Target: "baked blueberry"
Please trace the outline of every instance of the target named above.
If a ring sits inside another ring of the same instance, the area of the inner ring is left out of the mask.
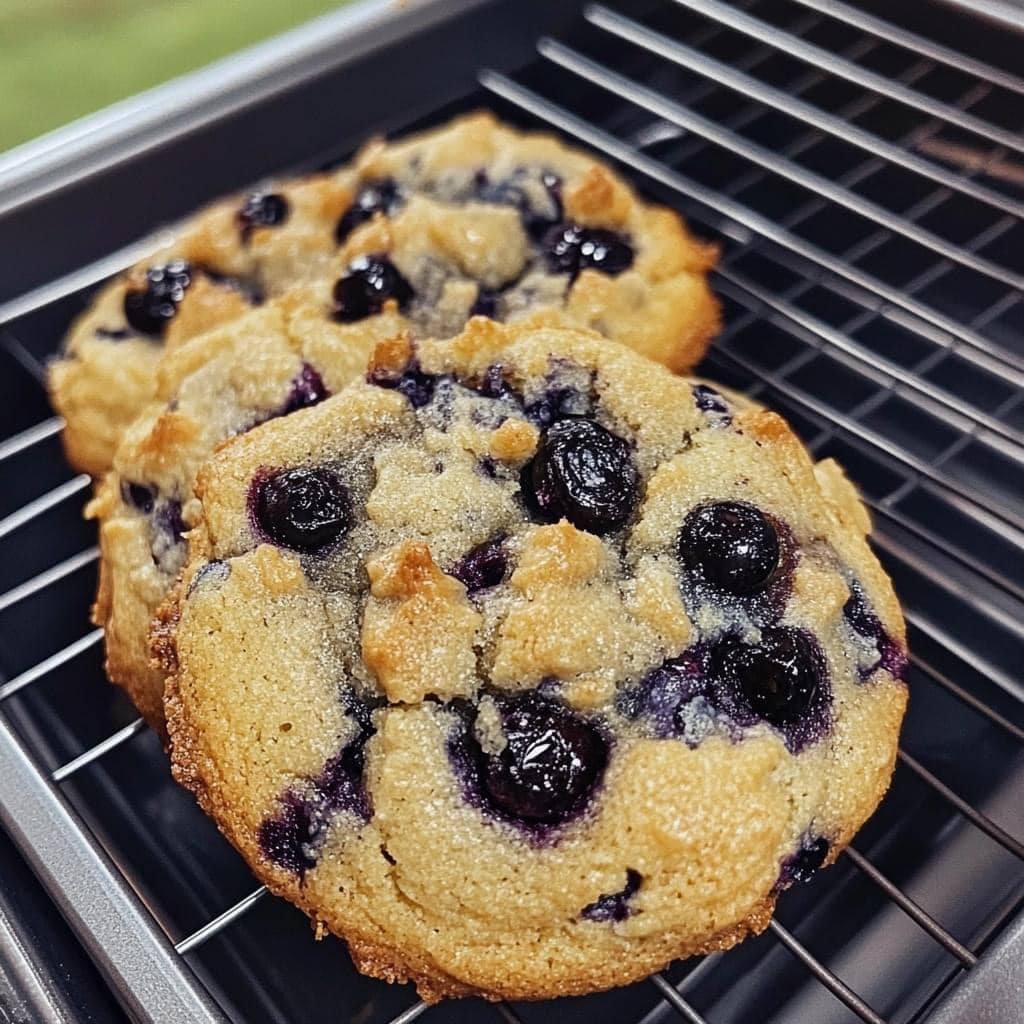
[[[287,200],[282,194],[271,192],[254,192],[248,195],[237,215],[243,239],[247,239],[254,228],[276,226],[285,222],[289,213],[289,205]]]
[[[344,241],[356,227],[372,218],[377,213],[389,214],[399,202],[399,195],[396,183],[391,179],[367,181],[357,194],[352,203],[339,220],[335,232],[336,240],[340,243]]]
[[[536,186],[529,187],[530,172],[522,168],[510,178],[492,183],[484,171],[477,174],[477,197],[484,202],[514,206],[519,212],[522,223],[528,234],[536,240],[542,238],[552,227],[560,222],[563,213],[562,198],[562,178],[549,171],[540,172],[539,179],[544,191],[538,196]],[[535,198],[541,198],[540,204],[534,202]]]
[[[787,627],[769,627],[762,630],[758,644],[747,644],[736,638],[727,638],[719,642],[711,653],[711,669],[715,678],[729,687],[736,699],[758,718],[776,727],[783,727],[799,722],[819,701],[819,695],[824,686],[824,660],[816,642],[805,632]]]
[[[344,276],[338,279],[333,289],[334,309],[334,318],[342,322],[352,322],[380,312],[386,300],[395,299],[401,309],[412,299],[414,293],[412,287],[390,260],[381,255],[363,255],[355,259],[349,266]]]
[[[194,279],[194,271],[189,263],[179,258],[166,264],[151,267],[147,270],[145,287],[141,289],[131,289],[126,292],[123,303],[125,316],[129,324],[140,333],[156,337],[162,336],[168,324],[174,317],[181,302]]]
[[[779,566],[781,552],[778,533],[770,518],[754,506],[746,502],[726,501],[699,505],[687,514],[677,543],[682,564],[720,589],[737,596],[749,595],[762,590],[768,585]]]
[[[276,472],[256,479],[253,489],[253,512],[256,523],[263,533],[282,546],[301,551],[319,549],[335,541],[349,530],[352,524],[352,509],[347,487],[336,473],[326,468],[297,467]]]
[[[787,888],[794,883],[805,883],[810,881],[821,867],[828,855],[830,848],[830,843],[825,837],[803,836],[801,844],[797,851],[783,862],[778,884],[779,889]]]
[[[312,852],[311,845],[319,833],[320,825],[315,807],[296,794],[288,793],[282,798],[280,808],[276,816],[261,823],[257,838],[261,853],[273,863],[301,877],[316,865],[316,859]]]
[[[618,922],[625,920],[632,912],[629,902],[639,889],[642,883],[642,875],[634,869],[626,868],[626,883],[622,890],[612,893],[600,895],[597,900],[585,907],[580,916],[595,922],[613,921]]]
[[[465,554],[450,571],[450,574],[464,584],[470,593],[496,586],[503,581],[508,569],[508,556],[504,545],[505,537],[501,535],[490,539],[477,546]]]
[[[388,370],[375,370],[368,374],[368,382],[379,387],[396,390],[405,396],[414,408],[421,408],[429,403],[434,394],[437,382],[436,376],[423,373],[415,359],[399,374]]]
[[[304,363],[301,369],[292,382],[288,397],[282,410],[282,414],[287,414],[316,404],[328,397],[330,393],[318,372],[309,363]]]
[[[877,668],[882,667],[898,678],[905,678],[909,663],[906,652],[899,645],[886,631],[880,620],[871,607],[861,585],[856,579],[850,583],[850,595],[843,609],[844,618],[856,634],[868,641],[874,641],[878,654],[878,660],[872,664],[862,664],[859,669],[860,678],[865,679]]]
[[[543,245],[546,262],[552,273],[565,273],[574,279],[583,269],[594,269],[613,276],[620,274],[632,266],[634,255],[633,249],[623,237],[615,232],[596,228],[585,228],[575,224],[560,224],[550,229],[544,236]]]
[[[497,700],[505,746],[497,753],[484,753],[475,739],[471,739],[478,766],[480,788],[487,804],[501,815],[525,823],[553,825],[562,823],[581,811],[602,777],[608,758],[607,743],[596,728],[562,704],[533,692],[522,696]]]
[[[151,488],[145,485],[129,481],[121,481],[121,494],[124,502],[146,515],[150,514],[153,510],[156,496],[156,492]]]
[[[556,422],[548,428],[532,461],[525,466],[522,475],[523,492],[528,504],[543,519],[551,521],[565,518],[579,528],[600,535],[609,533],[624,526],[631,516],[639,498],[639,477],[629,443],[587,418],[567,417]]]

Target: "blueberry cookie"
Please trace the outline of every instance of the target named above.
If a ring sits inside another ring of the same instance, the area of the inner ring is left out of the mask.
[[[95,474],[109,467],[119,436],[151,398],[160,351],[241,314],[265,298],[283,294],[298,283],[313,282],[324,322],[363,323],[393,312],[420,335],[446,337],[461,330],[469,316],[596,329],[680,371],[698,362],[718,324],[718,306],[705,281],[716,251],[692,238],[675,212],[641,203],[631,188],[588,155],[567,148],[550,136],[518,133],[482,113],[398,143],[371,142],[349,166],[332,173],[276,186],[220,203],[198,215],[154,258],[108,286],[71,329],[63,357],[52,368],[51,389],[57,408],[67,420],[66,446],[73,464]]]
[[[86,514],[98,520],[101,552],[99,589],[92,615],[96,624],[104,627],[108,677],[125,690],[153,728],[164,738],[163,673],[151,663],[147,632],[154,614],[184,563],[186,548],[184,535],[197,508],[193,488],[197,470],[220,442],[265,421],[320,402],[363,372],[374,343],[399,329],[395,317],[384,313],[367,326],[324,323],[318,308],[305,301],[300,288],[165,352],[155,372],[156,399],[125,432],[112,464]]]
[[[906,697],[904,623],[889,581],[867,546],[868,516],[836,464],[814,464],[781,417],[735,403],[588,332],[506,325],[478,318],[449,342],[385,342],[374,354],[368,378],[316,406],[232,440],[200,471],[201,514],[180,583],[153,628],[154,649],[168,671],[167,706],[174,770],[266,883],[346,941],[360,970],[390,980],[413,980],[426,1000],[466,994],[521,999],[580,993],[630,982],[681,956],[722,949],[765,927],[779,892],[834,859],[881,799],[891,775]]]

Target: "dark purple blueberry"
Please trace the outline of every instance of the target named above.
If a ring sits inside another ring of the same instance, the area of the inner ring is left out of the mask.
[[[396,183],[389,178],[365,183],[349,207],[339,220],[335,234],[336,240],[340,243],[344,241],[356,227],[372,218],[377,213],[388,214],[397,204],[399,197]]]
[[[575,224],[560,224],[549,230],[544,237],[543,244],[546,262],[551,272],[568,274],[574,279],[583,269],[594,269],[613,276],[620,274],[632,266],[634,259],[633,249],[623,237],[615,232],[603,229],[585,228]]]
[[[450,571],[450,574],[464,584],[470,593],[498,585],[503,582],[508,569],[508,556],[504,545],[505,535],[499,535],[482,543],[465,554]]]
[[[871,640],[876,640],[883,634],[883,628],[880,621],[871,609],[861,586],[857,581],[850,583],[850,596],[844,606],[843,613],[845,618],[853,630],[864,638]]]
[[[175,316],[177,308],[194,279],[194,273],[189,263],[179,258],[166,264],[148,268],[146,275],[146,283],[144,289],[131,289],[126,292],[123,303],[125,316],[129,324],[140,333],[156,337],[162,336],[168,323]]]
[[[823,837],[812,837],[808,835],[803,838],[800,846],[795,853],[783,861],[777,888],[784,889],[795,883],[805,883],[810,881],[821,867],[828,855],[830,848],[830,842]]]
[[[153,510],[156,497],[155,490],[145,485],[128,481],[122,481],[121,486],[122,501],[144,514],[149,515]]]
[[[486,754],[471,735],[482,793],[487,804],[500,815],[529,824],[561,824],[581,811],[601,779],[608,760],[607,742],[596,728],[562,704],[534,693],[497,700],[505,742],[504,748],[497,754]]]
[[[296,794],[289,793],[283,797],[277,815],[262,822],[258,831],[258,841],[262,854],[273,863],[301,877],[317,863],[311,848],[322,828],[316,808]]]
[[[524,497],[541,519],[555,521],[563,517],[579,528],[600,535],[619,529],[630,519],[639,498],[639,477],[629,444],[591,420],[573,417],[559,420],[547,430],[532,461],[525,466],[522,475]]]
[[[860,672],[862,679],[867,677],[879,666],[888,671],[897,678],[904,678],[908,665],[907,654],[893,638],[889,636],[877,615],[873,611],[860,583],[855,580],[850,583],[850,596],[844,606],[843,611],[844,617],[855,633],[867,640],[875,642],[879,655],[879,662],[868,668],[862,668]]]
[[[720,589],[737,596],[749,595],[762,590],[768,585],[779,566],[781,553],[778,533],[770,518],[754,506],[746,502],[728,501],[700,505],[688,512],[679,535],[678,550],[683,565]]]
[[[629,902],[639,889],[642,883],[642,874],[631,868],[626,869],[626,884],[622,890],[612,893],[600,895],[597,900],[585,907],[580,914],[583,918],[596,922],[616,921],[620,922],[626,919],[632,912]]]
[[[497,304],[499,293],[493,290],[479,286],[477,296],[469,312],[470,316],[482,316],[493,319],[496,318],[497,310]]]
[[[499,364],[492,364],[486,370],[477,389],[482,396],[490,398],[501,398],[511,394],[512,390],[505,379],[503,366]]]
[[[741,706],[745,706],[755,716],[779,728],[799,722],[819,701],[819,694],[824,688],[824,660],[817,643],[802,631],[785,627],[769,627],[762,630],[759,644],[747,644],[735,638],[726,638],[718,643],[711,653],[711,670],[716,679],[728,686]]]
[[[318,372],[309,363],[303,363],[301,370],[291,383],[289,394],[281,414],[288,414],[295,411],[312,406],[329,397],[330,393]]]
[[[285,222],[289,214],[289,203],[282,194],[270,192],[254,192],[249,195],[238,212],[237,218],[243,239],[247,240],[253,228],[277,226]]]
[[[278,471],[270,475],[260,476],[254,482],[252,502],[254,517],[259,527],[270,539],[283,546],[300,551],[319,549],[335,541],[349,530],[352,524],[352,509],[347,487],[336,473],[326,468],[297,467]]]
[[[368,382],[382,388],[393,389],[404,395],[414,408],[421,408],[430,402],[434,394],[438,378],[422,371],[418,363],[414,358],[401,373],[395,373],[389,370],[375,370],[368,374]]]
[[[705,686],[703,650],[693,648],[674,659],[667,660],[647,673],[636,685],[623,690],[617,701],[618,710],[630,719],[642,719],[657,737],[680,736],[695,743],[704,737],[694,721],[688,719],[687,712],[695,698],[702,696]],[[707,718],[707,706],[705,702],[703,718]]]
[[[358,727],[356,734],[337,755],[328,760],[319,776],[311,781],[307,789],[302,792],[290,790],[280,799],[278,813],[262,822],[258,832],[258,839],[262,852],[269,860],[301,877],[316,865],[318,848],[326,833],[326,828],[334,814],[343,810],[369,822],[372,815],[370,800],[363,778],[366,744],[374,732],[371,708],[349,691],[341,695],[347,711]]]
[[[706,414],[715,426],[728,426],[732,421],[731,411],[725,399],[716,389],[704,384],[696,384],[691,387],[697,408]]]
[[[212,560],[199,568],[194,575],[188,589],[188,597],[198,589],[216,589],[228,579],[231,573],[231,564],[222,560]]]
[[[401,309],[413,298],[414,293],[412,287],[390,260],[381,255],[365,255],[355,258],[343,276],[337,280],[333,290],[334,308],[333,317],[340,322],[354,322],[380,312],[388,299],[395,299]]]

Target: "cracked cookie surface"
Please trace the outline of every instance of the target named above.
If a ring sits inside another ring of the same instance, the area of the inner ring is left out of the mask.
[[[459,332],[471,314],[504,320],[592,328],[680,371],[697,363],[718,326],[718,306],[705,281],[716,249],[693,239],[676,213],[641,202],[632,189],[603,165],[549,136],[516,132],[484,113],[458,119],[442,128],[389,144],[374,141],[341,170],[275,185],[217,203],[181,226],[153,257],[105,287],[69,331],[62,357],[51,366],[50,387],[55,405],[67,421],[65,446],[75,466],[97,475],[108,468],[122,433],[152,398],[161,353],[300,285],[311,290],[322,321],[365,326],[371,334],[378,316],[397,317],[422,336],[449,336]]]
[[[174,770],[265,882],[346,941],[359,969],[382,978],[415,981],[423,997],[543,998],[626,984],[682,956],[726,947],[765,927],[778,893],[834,859],[873,810],[889,783],[905,701],[903,620],[890,583],[866,544],[868,516],[837,465],[813,462],[781,418],[690,382],[588,332],[503,325],[473,318],[462,335],[440,343],[393,339],[377,347],[368,377],[315,407],[261,426],[224,446],[199,474],[201,513],[181,580],[154,629],[153,644],[169,674],[167,704]]]

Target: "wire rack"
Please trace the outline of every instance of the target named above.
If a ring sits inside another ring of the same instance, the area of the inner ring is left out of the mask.
[[[702,370],[781,409],[818,457],[837,456],[862,488],[876,519],[875,543],[903,598],[910,630],[912,703],[891,795],[835,868],[783,900],[767,934],[732,951],[676,965],[625,991],[557,1004],[425,1006],[409,991],[356,976],[333,940],[315,947],[296,912],[269,898],[187,797],[174,788],[155,740],[101,675],[101,630],[84,628],[98,551],[77,511],[91,481],[69,474],[59,455],[60,421],[46,413],[42,362],[90,285],[138,257],[138,250],[117,252],[8,306],[0,356],[0,770],[3,818],[133,1013],[142,1019],[408,1022],[424,1014],[431,1020],[590,1021],[854,1021],[895,1024],[932,1019],[944,995],[984,962],[1024,903],[1024,736],[1020,671],[1024,621],[1024,220],[1024,78],[978,58],[989,38],[939,33],[834,0],[666,0],[647,6],[590,4],[565,36],[538,40],[536,60],[516,75],[482,69],[474,97],[514,120],[551,127],[631,170],[642,187],[684,211],[698,230],[722,239],[724,252],[714,283],[726,302],[727,327]]]

